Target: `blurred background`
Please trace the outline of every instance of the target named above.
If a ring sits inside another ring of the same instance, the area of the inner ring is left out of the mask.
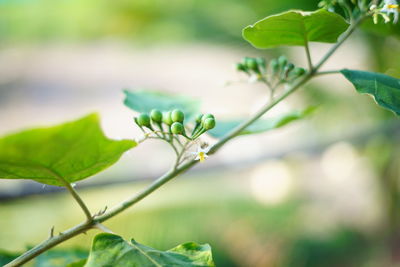
[[[311,117],[265,134],[237,138],[204,163],[171,182],[126,212],[104,223],[110,228],[127,239],[134,238],[139,242],[160,249],[168,249],[187,241],[210,243],[217,266],[269,267],[350,266],[397,266],[400,261],[400,122],[393,114],[380,108],[367,96],[359,96],[352,86],[339,75],[320,77],[271,111],[272,116],[313,105],[320,106]],[[203,112],[210,112],[221,118],[246,117],[267,101],[268,92],[262,85],[246,83],[246,77],[235,71],[234,64],[246,56],[264,56],[269,59],[285,54],[297,65],[306,67],[303,49],[297,47],[262,51],[255,50],[241,38],[241,29],[266,16],[289,9],[316,10],[318,0],[171,0],[167,1],[155,0],[0,0],[0,134],[4,135],[27,128],[50,125],[77,118],[91,112],[100,112],[104,132],[113,139],[140,137],[140,133],[132,122],[133,112],[123,105],[123,89],[147,89],[186,95],[201,100]],[[84,216],[64,190],[27,181],[2,180],[0,186],[0,259],[9,258],[47,238],[51,227],[58,233],[82,221]],[[77,189],[93,212],[113,205],[133,194],[168,169],[174,154],[166,144],[151,141],[143,144],[128,153],[115,165],[99,175],[77,184]],[[337,53],[325,66],[325,70],[347,68],[376,71],[399,77],[400,51],[397,28],[391,25],[372,26],[369,21]],[[85,257],[95,230],[67,242],[41,257],[35,266],[63,266],[74,259]],[[312,44],[312,55],[315,62],[329,49],[329,45]],[[39,262],[52,258],[46,265]]]

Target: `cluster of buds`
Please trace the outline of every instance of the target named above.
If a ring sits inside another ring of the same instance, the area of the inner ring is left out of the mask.
[[[163,112],[154,108],[149,114],[145,113],[141,113],[139,116],[134,118],[135,123],[145,132],[146,128],[161,138],[167,140],[167,141],[172,140],[172,135],[182,136],[189,140],[194,140],[196,139],[207,131],[213,129],[216,124],[215,117],[211,114],[201,114],[196,117],[196,121],[195,126],[189,137],[185,125],[185,116],[184,112],[178,109],[175,109],[171,111]]]
[[[245,73],[250,76],[250,81],[261,81],[265,82],[270,85],[277,81],[280,83],[289,83],[300,77],[306,73],[305,69],[300,67],[296,67],[293,63],[288,62],[287,58],[284,56],[282,56],[277,59],[273,59],[267,64],[265,59],[261,58],[255,58],[245,57],[242,62],[238,63],[236,66],[237,70]]]

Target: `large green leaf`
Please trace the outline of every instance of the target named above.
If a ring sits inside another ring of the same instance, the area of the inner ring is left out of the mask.
[[[143,90],[133,91],[129,91],[125,90],[124,92],[126,96],[124,103],[125,105],[135,111],[149,113],[153,109],[158,109],[162,111],[169,111],[175,109],[179,109],[183,111],[188,119],[192,118],[195,115],[199,112],[200,105],[199,101],[190,98],[185,96],[174,95],[158,92]]]
[[[108,266],[119,267],[171,267],[175,266],[184,267],[214,266],[212,258],[211,249],[209,245],[200,245],[193,243],[185,243],[167,251],[160,251],[143,245],[138,243],[134,240],[130,242],[125,241],[119,236],[111,234],[103,233],[97,235],[94,239],[89,257],[85,267],[104,267]]]
[[[340,71],[355,87],[358,92],[372,95],[377,103],[381,106],[394,112],[398,115],[400,115],[400,80],[383,74],[371,72],[352,70],[345,69]]]
[[[301,119],[311,114],[317,107],[310,107],[302,111],[295,111],[275,118],[267,119],[260,119],[255,122],[249,126],[243,131],[239,134],[242,135],[255,134],[265,132],[274,129],[282,127],[293,121]],[[219,119],[216,127],[208,132],[212,137],[220,138],[224,136],[235,128],[245,120],[228,120],[224,121]]]
[[[329,12],[323,9],[312,12],[306,12],[297,10],[293,10],[264,18],[253,25],[247,26],[243,31],[243,38],[259,49],[271,48],[284,45],[293,46],[304,46],[308,42],[312,42],[335,43],[340,35],[347,29],[349,25],[342,16],[335,13]]]
[[[117,141],[111,140],[105,137],[99,125],[99,118],[95,113],[75,121],[63,124],[53,127],[28,130],[7,136],[0,139],[0,178],[13,179],[31,179],[41,183],[52,185],[63,186],[67,182],[71,183],[84,179],[101,171],[110,166],[118,160],[123,153],[136,145],[136,142],[127,140]]]

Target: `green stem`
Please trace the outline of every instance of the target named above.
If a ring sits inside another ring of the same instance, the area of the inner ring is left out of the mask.
[[[310,51],[309,46],[309,42],[307,41],[305,41],[305,48],[307,59],[308,65],[310,72],[313,68],[313,65]]]
[[[336,74],[340,73],[340,70],[333,70],[329,71],[320,71],[315,74],[315,76],[334,74]]]
[[[172,169],[149,185],[149,186],[130,198],[116,206],[104,214],[90,221],[78,225],[55,237],[52,237],[26,252],[11,262],[5,265],[4,267],[13,267],[20,266],[44,252],[61,243],[73,237],[93,228],[97,224],[105,221],[113,217],[127,209],[146,197],[169,181],[198,163],[198,161],[192,160],[180,166]],[[284,93],[278,98],[261,109],[251,118],[241,124],[229,133],[212,147],[209,152],[210,155],[218,151],[222,146],[235,137],[246,128],[262,116],[280,102],[296,91],[313,77],[315,76],[319,69],[329,58],[343,43],[354,31],[364,18],[364,16],[355,22],[342,37],[339,42],[332,47],[316,66],[311,69],[305,76],[293,85]]]
[[[65,182],[65,186],[72,196],[76,201],[83,211],[86,217],[88,222],[92,221],[93,219],[93,218],[88,208],[77,192],[70,183],[69,183],[64,180]]]

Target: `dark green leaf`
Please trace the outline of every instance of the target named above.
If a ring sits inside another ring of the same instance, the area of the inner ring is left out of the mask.
[[[335,13],[329,12],[323,9],[312,12],[307,12],[296,10],[289,11],[279,14],[270,16],[263,19],[252,25],[246,27],[243,31],[243,38],[259,49],[271,48],[284,45],[293,46],[304,46],[308,42],[312,42],[335,43],[340,35],[345,32],[349,25],[342,16]]]
[[[255,122],[251,125],[247,127],[244,131],[242,131],[240,135],[255,134],[265,132],[274,129],[282,127],[291,122],[297,120],[301,119],[307,116],[313,112],[317,108],[313,107],[310,107],[302,111],[297,111],[274,118],[268,119],[260,119]],[[231,131],[243,122],[245,120],[230,120],[228,121],[218,120],[216,127],[208,132],[212,136],[218,138],[222,137]]]
[[[345,69],[340,72],[355,86],[357,92],[365,94],[369,94],[373,96],[378,105],[394,112],[398,115],[400,115],[400,80],[383,74],[363,71],[351,70]]]
[[[10,262],[19,256],[21,254],[7,252],[5,251],[0,250],[0,266],[2,266]]]
[[[140,244],[133,240],[130,242],[125,241],[120,236],[103,233],[96,236],[94,239],[91,251],[85,267],[101,267],[105,266],[122,267],[171,267],[175,266],[184,267],[214,266],[212,258],[211,249],[209,245],[200,245],[193,243],[186,243],[167,251],[160,251]]]
[[[124,92],[126,96],[124,103],[125,105],[135,111],[142,113],[149,113],[153,109],[157,109],[161,111],[169,111],[175,109],[180,109],[185,113],[185,117],[189,119],[196,115],[199,111],[200,103],[197,101],[192,99],[185,96],[178,96],[159,92],[147,91],[143,90],[133,91],[133,92],[125,90]]]
[[[7,136],[0,139],[0,178],[15,179],[31,179],[41,183],[52,185],[63,186],[67,182],[71,183],[84,179],[97,173],[112,165],[120,158],[123,153],[136,145],[136,142],[127,140],[119,141],[110,140],[104,136],[99,124],[99,118],[95,113],[75,121],[52,127],[29,130]]]

